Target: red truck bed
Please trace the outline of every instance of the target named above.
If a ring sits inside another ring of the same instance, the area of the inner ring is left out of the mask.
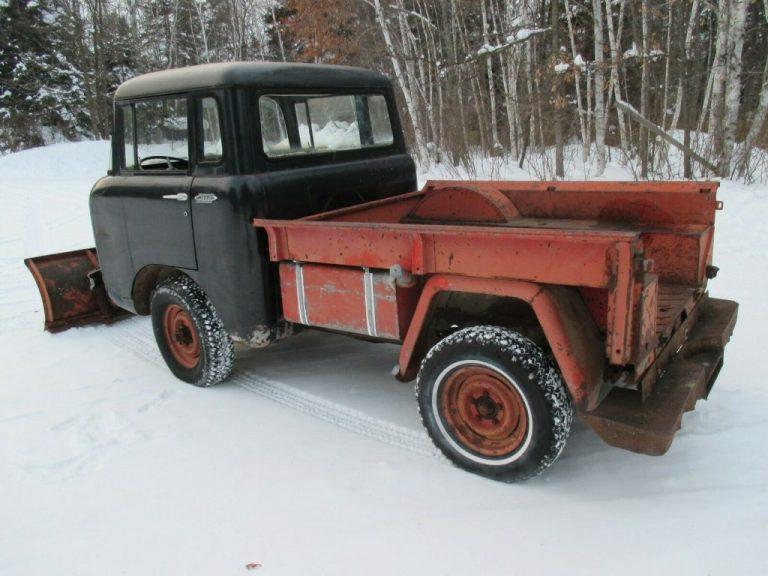
[[[665,367],[689,338],[699,307],[718,333],[717,354],[705,362],[718,364],[736,318],[736,304],[712,305],[705,293],[707,279],[717,271],[711,265],[717,183],[656,183],[476,182],[430,181],[422,191],[291,221],[253,220],[267,232],[271,261],[279,263],[283,314],[287,321],[402,343],[398,377],[412,379],[426,345],[424,333],[443,294],[475,294],[524,302],[533,310],[577,408],[607,441],[634,450],[657,454],[667,449],[684,408],[705,394],[717,368],[708,365],[686,387],[698,390],[653,430],[643,431],[636,418],[626,425],[622,413],[638,414],[666,386],[655,386]]]

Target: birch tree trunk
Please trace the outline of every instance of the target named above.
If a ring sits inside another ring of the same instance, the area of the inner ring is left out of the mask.
[[[720,168],[722,177],[729,177],[731,173],[731,163],[735,142],[740,107],[741,87],[742,56],[745,33],[746,20],[747,0],[730,0],[729,41],[727,83],[725,102],[724,125],[724,143]]]
[[[536,132],[535,113],[533,72],[532,43],[526,43],[525,48],[526,80],[527,83],[528,115],[529,146],[536,147]]]
[[[690,62],[692,58],[692,53],[693,35],[694,27],[698,18],[699,6],[699,0],[693,0],[686,30],[684,45],[685,58],[686,62]],[[683,80],[681,76],[678,80],[676,98],[674,106],[674,113],[671,126],[674,130],[678,125],[683,104]],[[688,107],[692,104],[687,103]]]
[[[210,62],[210,56],[207,32],[206,29],[206,24],[204,14],[204,7],[206,4],[200,0],[194,0],[193,3],[199,22],[203,47],[203,59],[206,63]],[[274,9],[273,11],[273,19],[274,17]]]
[[[642,57],[641,82],[641,115],[645,118],[649,118],[650,80],[650,29],[649,14],[650,8],[647,0],[641,0],[641,17],[642,39],[641,45]],[[650,157],[650,141],[648,128],[641,124],[640,135],[641,177],[644,179],[648,177]]]
[[[704,124],[708,116],[710,105],[715,74],[715,67],[711,68],[709,73],[699,118],[697,125],[697,131],[702,132]]]
[[[767,55],[763,71],[761,90],[756,110],[750,124],[750,128],[745,139],[743,150],[739,164],[739,176],[747,178],[748,174],[752,151],[765,123],[768,116],[768,57]],[[764,16],[768,24],[768,0],[763,0],[764,6]]]
[[[282,34],[280,29],[280,25],[276,17],[275,5],[273,3],[271,6],[271,12],[273,25],[275,28],[279,48],[282,61],[284,62],[286,61],[286,57],[283,40],[282,39]],[[195,0],[196,5],[199,0]],[[207,44],[206,46],[206,52],[207,50]]]
[[[382,34],[398,84],[402,91],[408,113],[411,120],[414,133],[415,144],[417,151],[417,157],[422,164],[427,164],[429,161],[429,157],[422,131],[419,125],[418,118],[410,89],[407,84],[399,61],[396,54],[385,15],[380,0],[373,0],[376,17],[380,27]]]
[[[610,81],[611,85],[609,91],[613,93],[617,101],[622,99],[620,94],[619,71],[622,62],[621,39],[623,27],[625,8],[625,0],[620,0],[619,19],[616,32],[614,29],[613,20],[611,12],[611,0],[605,0],[606,16],[612,62],[610,72]],[[626,125],[624,114],[621,110],[617,110],[617,116],[619,125],[620,139],[622,152],[621,157],[622,163],[626,163],[627,153],[629,149]]]
[[[673,16],[673,2],[670,1],[668,5],[666,38],[665,53],[665,69],[663,87],[662,110],[661,124],[662,129],[666,130],[668,112],[670,76],[671,71],[670,68],[672,60],[671,48],[672,42]]]
[[[477,76],[476,67],[467,67],[466,69],[472,96],[472,101],[475,109],[481,150],[485,150],[487,141],[486,134],[486,128],[484,109],[484,104],[482,100],[482,88]],[[456,9],[454,12],[456,24],[458,30],[462,48],[468,56],[470,50],[467,38],[467,33],[464,24],[463,16],[460,4],[456,4]]]
[[[488,89],[490,110],[491,146],[493,155],[503,153],[503,149],[499,140],[498,131],[498,126],[496,110],[496,101],[494,77],[493,70],[492,57],[490,54],[485,57],[487,74]],[[486,4],[485,0],[481,0],[481,12],[483,36],[485,46],[490,46],[490,40]]]
[[[713,145],[716,163],[722,168],[722,164],[724,145],[724,123],[726,82],[727,76],[729,21],[730,15],[729,4],[730,0],[720,0],[718,8],[716,51],[712,72],[713,76],[711,94],[709,125],[709,132]]]
[[[563,139],[562,130],[562,105],[563,107],[562,85],[560,74],[554,71],[553,83],[554,81],[553,97],[554,119],[555,153],[555,172],[557,177],[564,177]],[[551,6],[551,17],[552,53],[553,67],[559,62],[559,0],[550,0]]]
[[[574,78],[577,106],[582,143],[582,161],[586,163],[589,157],[590,141],[589,133],[587,129],[581,91],[581,66],[574,64]],[[571,11],[569,0],[564,0],[564,5],[571,49],[572,59],[576,61],[578,54],[576,47]]]
[[[591,69],[587,67],[586,82],[587,121],[587,132],[589,139],[589,147],[591,151],[591,137],[593,130],[593,121],[594,117],[593,108],[593,74]]]
[[[509,153],[513,156],[517,155],[516,121],[515,106],[512,95],[515,81],[515,76],[509,70],[512,64],[511,59],[508,55],[500,54],[499,61],[504,92],[504,104],[506,111],[509,140]]]
[[[469,152],[469,139],[467,129],[464,107],[464,95],[463,90],[464,78],[464,68],[458,65],[456,74],[457,78],[456,86],[458,107],[463,150]],[[456,24],[456,9],[455,0],[451,0],[451,16],[450,21],[451,33],[450,38],[453,61],[458,61],[458,54],[457,37],[459,33]]]
[[[596,139],[596,171],[595,176],[600,176],[604,173],[606,166],[605,130],[606,120],[606,113],[604,107],[604,49],[602,4],[601,0],[593,0],[594,38],[595,62],[594,84],[595,104],[594,110]]]

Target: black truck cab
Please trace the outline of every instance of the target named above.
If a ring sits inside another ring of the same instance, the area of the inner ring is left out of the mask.
[[[115,123],[112,144],[112,169],[91,190],[90,206],[95,239],[105,285],[112,300],[119,306],[137,314],[150,314],[151,298],[158,283],[170,275],[184,273],[204,291],[232,339],[255,347],[272,341],[280,330],[275,273],[268,262],[266,240],[250,225],[253,218],[291,219],[416,190],[415,164],[407,154],[390,81],[376,72],[350,67],[301,64],[251,62],[201,65],[146,74],[125,82],[115,92]]]

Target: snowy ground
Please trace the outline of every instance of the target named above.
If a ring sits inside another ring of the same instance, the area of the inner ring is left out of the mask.
[[[241,360],[234,379],[214,389],[200,390],[175,380],[161,362],[146,318],[134,318],[110,327],[81,328],[53,336],[42,331],[42,312],[36,288],[22,263],[23,257],[93,245],[86,200],[91,183],[106,170],[106,143],[59,144],[0,158],[0,574],[49,574],[244,574],[248,563],[258,562],[262,574],[764,574],[768,515],[768,390],[765,373],[768,279],[768,189],[724,182],[715,258],[721,274],[711,285],[711,293],[740,301],[740,318],[724,367],[710,400],[688,415],[668,455],[657,459],[608,448],[586,427],[578,424],[560,461],[546,475],[520,485],[503,485],[456,470],[436,456],[418,422],[411,385],[397,383],[389,375],[397,349],[311,332]],[[608,177],[627,176],[613,166]]]

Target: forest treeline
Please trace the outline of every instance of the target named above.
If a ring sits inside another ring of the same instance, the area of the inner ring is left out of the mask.
[[[543,176],[563,175],[565,164],[579,160],[591,162],[596,176],[603,172],[609,155],[635,169],[638,177],[680,177],[670,160],[673,148],[658,133],[663,130],[692,151],[685,155],[685,174],[765,178],[768,135],[768,0],[390,0],[0,0],[0,152],[17,150],[60,139],[109,138],[112,94],[121,81],[143,72],[207,62],[242,60],[278,60],[356,65],[376,69],[392,77],[412,150],[423,165],[435,162],[470,165],[478,158],[497,157],[520,163],[536,161]]]

